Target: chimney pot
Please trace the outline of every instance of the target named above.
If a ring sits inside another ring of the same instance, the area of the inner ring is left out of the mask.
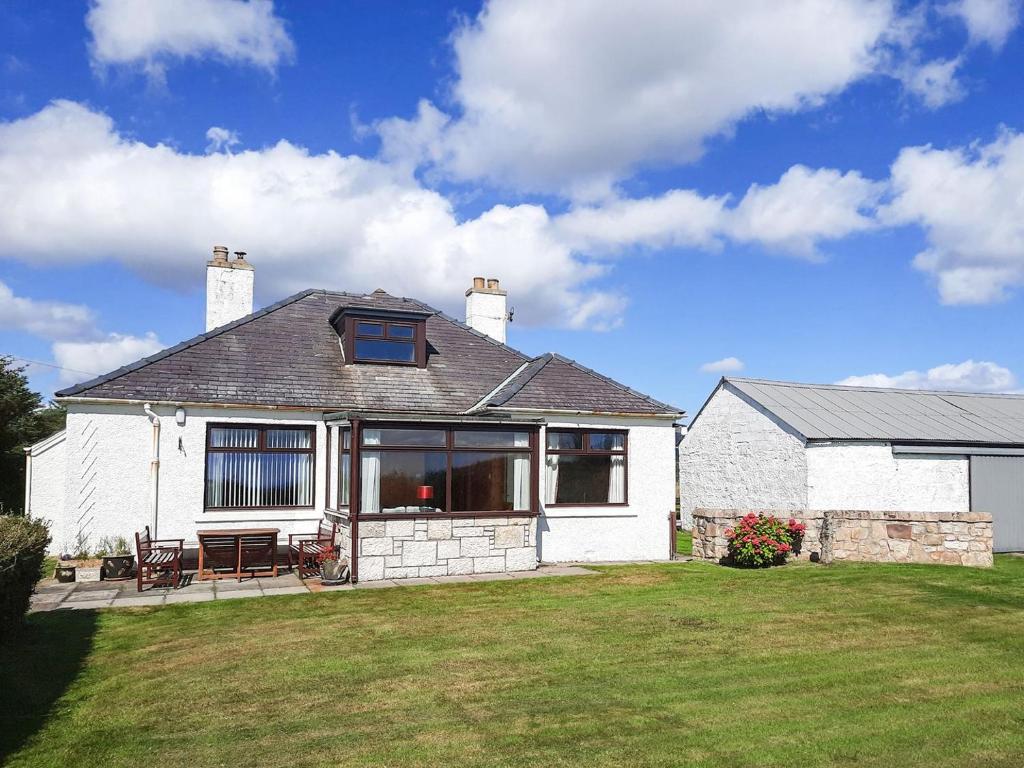
[[[245,257],[248,253],[244,251],[235,251],[234,254],[238,261],[245,261]]]
[[[219,245],[213,247],[213,259],[216,261],[227,261],[228,251],[228,247]]]
[[[487,288],[491,290],[499,290],[499,279],[487,279]]]
[[[482,277],[473,277],[473,289],[483,289],[485,286],[485,279]]]

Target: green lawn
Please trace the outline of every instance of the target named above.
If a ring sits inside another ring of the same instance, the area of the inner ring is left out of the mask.
[[[605,568],[596,576],[370,590],[114,611],[36,614],[19,642],[0,649],[0,750],[13,766],[363,766],[822,766],[1019,766],[1024,758],[1024,559],[1000,557],[991,571],[948,567],[802,564],[766,571],[739,571],[702,563]]]

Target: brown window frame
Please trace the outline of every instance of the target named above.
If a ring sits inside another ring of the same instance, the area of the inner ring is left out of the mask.
[[[518,517],[534,517],[539,515],[539,502],[538,495],[540,468],[539,453],[539,427],[534,425],[515,425],[497,424],[491,425],[439,423],[435,424],[399,422],[362,422],[358,430],[359,447],[353,452],[356,457],[351,468],[350,493],[361,503],[361,455],[363,451],[402,452],[431,452],[446,454],[445,509],[439,512],[365,512],[360,509],[355,510],[360,520],[378,520],[416,518]],[[457,453],[492,453],[497,454],[518,453],[530,455],[530,489],[528,510],[488,510],[452,511],[452,456]],[[390,428],[445,432],[445,444],[435,446],[407,446],[363,445],[363,434],[366,430],[385,429]],[[455,434],[459,431],[481,431],[526,432],[529,436],[529,445],[518,447],[495,447],[455,446]],[[352,460],[355,435],[347,452]]]
[[[256,510],[261,509],[284,510],[314,509],[316,505],[316,467],[317,461],[316,450],[317,440],[315,425],[289,425],[242,423],[217,423],[207,422],[206,429],[204,464],[204,511]],[[209,506],[208,455],[211,453],[294,454],[309,454],[313,456],[310,467],[309,480],[311,504],[305,505]],[[257,446],[253,448],[239,447],[211,446],[212,429],[257,429]],[[310,448],[275,448],[266,446],[266,431],[303,431],[310,434]]]
[[[345,359],[349,363],[419,367],[426,367],[426,324],[423,318],[397,318],[358,314],[360,315],[346,315],[343,319],[342,329]],[[366,340],[394,344],[413,344],[413,360],[409,361],[383,359],[358,356],[356,350],[356,340]],[[358,334],[359,323],[373,323],[383,326],[381,335]],[[390,330],[393,326],[413,328],[413,335],[412,339],[391,337]]]
[[[545,502],[544,507],[624,507],[629,505],[629,461],[628,457],[629,441],[629,431],[620,429],[588,428],[581,429],[567,428],[548,428],[545,433],[544,450],[545,460],[547,455],[580,455],[621,456],[623,460],[623,502],[592,502],[588,503],[570,502]],[[623,448],[619,450],[602,450],[589,448],[589,437],[591,433],[602,434],[621,434],[623,438]],[[580,436],[581,449],[548,449],[547,444],[547,438],[548,434],[574,434]]]
[[[351,458],[352,454],[352,430],[350,426],[338,428],[338,443],[336,451],[338,458],[338,464],[335,476],[338,492],[336,510],[350,510],[351,498],[343,499],[342,491],[343,487],[342,480],[343,466],[347,463],[349,467],[349,496],[351,496],[352,476]],[[347,433],[349,440],[349,446],[345,448],[345,437]]]

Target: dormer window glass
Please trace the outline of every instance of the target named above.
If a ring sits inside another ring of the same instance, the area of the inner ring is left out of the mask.
[[[426,313],[379,310],[375,311],[359,308],[347,308],[336,313],[331,322],[342,338],[346,363],[366,363],[419,366],[426,366]]]

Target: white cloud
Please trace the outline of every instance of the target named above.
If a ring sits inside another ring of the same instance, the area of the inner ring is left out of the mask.
[[[95,66],[140,65],[152,77],[161,79],[168,63],[176,60],[207,57],[274,70],[279,64],[290,60],[294,54],[294,45],[281,19],[275,15],[272,0],[143,0],[94,0],[84,20],[92,36],[90,51]]]
[[[916,267],[936,277],[941,299],[948,304],[976,304],[989,303],[1007,298],[1011,289],[1024,283],[1024,155],[1024,135],[1006,131],[990,144],[941,150],[928,146],[908,148],[901,151],[891,170],[892,204],[881,211],[882,220],[890,224],[916,224],[924,228],[930,247],[915,258]]]
[[[812,170],[800,164],[788,169],[776,184],[766,186],[752,185],[731,215],[730,234],[737,240],[759,242],[769,247],[809,257],[817,256],[818,241],[836,239],[875,227],[873,211],[884,189],[884,184],[868,180],[856,171],[844,173],[831,169]]]
[[[211,126],[206,133],[206,137],[209,143],[206,148],[207,153],[212,153],[224,151],[230,152],[231,148],[240,144],[239,134],[236,131],[216,126]]]
[[[106,373],[160,351],[164,346],[153,332],[141,337],[111,333],[103,340],[87,342],[75,342],[65,341],[54,343],[52,351],[57,364],[63,368],[60,373],[61,384],[69,385],[83,380],[82,372]]]
[[[364,291],[382,286],[395,293],[417,296],[461,315],[463,292],[474,274],[499,276],[510,289],[518,320],[528,324],[603,328],[615,324],[626,302],[619,293],[596,290],[590,284],[609,267],[580,257],[554,227],[547,211],[538,205],[498,206],[469,221],[459,221],[446,197],[422,187],[408,171],[386,163],[328,152],[317,155],[284,141],[259,150],[193,155],[162,145],[149,145],[120,136],[110,118],[76,103],[61,100],[26,118],[0,125],[0,256],[22,259],[37,265],[119,261],[152,282],[183,287],[200,285],[211,245],[221,243],[248,250],[257,271],[257,291],[268,300],[311,286]]]
[[[55,301],[39,300],[16,296],[8,286],[0,280],[0,330],[18,330],[48,339],[75,339],[90,338],[96,334],[95,317],[92,311],[86,306]]]
[[[879,74],[897,77],[933,105],[956,94],[955,69],[942,62],[921,63],[917,40],[928,32],[922,14],[913,9],[902,15],[891,0],[786,0],[734,3],[726,14],[718,0],[642,0],[630,3],[576,3],[565,0],[489,0],[475,20],[466,23],[453,34],[456,74],[450,93],[450,115],[423,101],[411,120],[393,118],[377,123],[386,156],[432,166],[434,171],[457,180],[486,180],[496,185],[530,191],[557,192],[589,203],[612,195],[615,183],[646,164],[676,165],[699,158],[706,139],[728,133],[749,115],[788,113],[815,108],[856,81]]]
[[[712,373],[716,374],[735,373],[743,370],[745,366],[743,361],[735,357],[727,357],[722,359],[702,364],[699,368],[700,373]]]
[[[968,360],[957,364],[946,364],[934,367],[924,372],[913,370],[894,375],[890,375],[879,373],[849,377],[836,383],[843,385],[879,387],[886,388],[919,389],[985,392],[1006,392],[1016,390],[1017,380],[1014,374],[1008,369],[992,362]]]
[[[957,77],[958,70],[963,62],[962,57],[958,56],[947,60],[939,59],[921,64],[901,66],[896,72],[905,89],[919,97],[926,106],[933,109],[961,100],[966,94],[966,90]]]
[[[942,8],[946,13],[961,17],[966,26],[971,40],[974,44],[985,43],[997,50],[1002,48],[1010,34],[1020,22],[1020,0],[955,0]]]

